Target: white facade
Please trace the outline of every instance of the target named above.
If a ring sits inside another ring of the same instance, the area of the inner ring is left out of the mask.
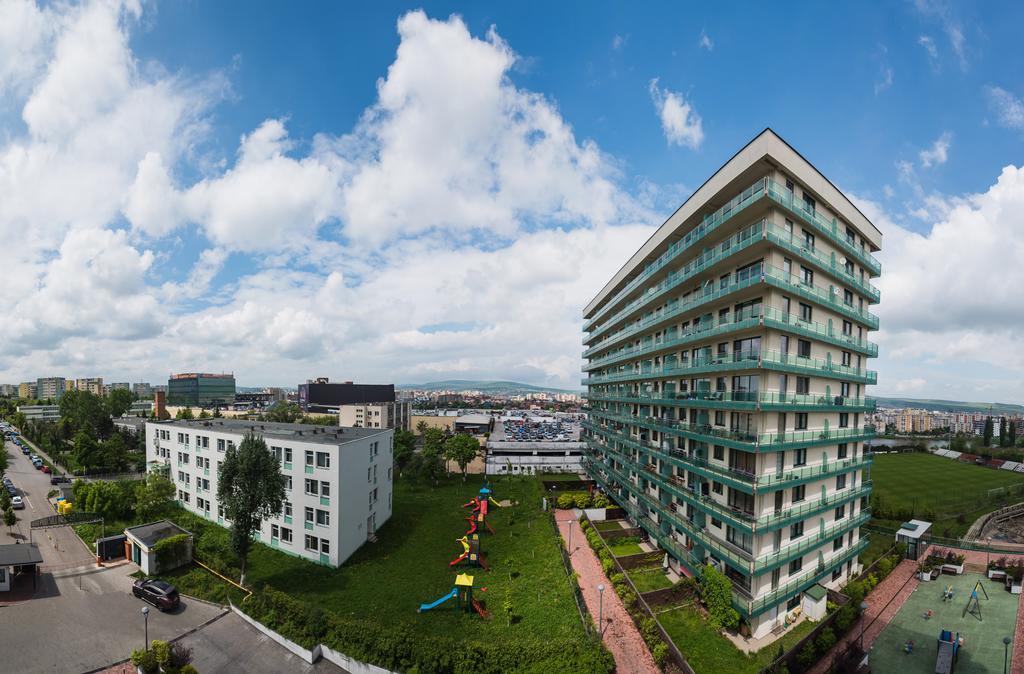
[[[411,406],[409,402],[396,401],[396,402],[362,403],[344,404],[339,407],[339,426],[345,427],[368,428],[400,428],[404,430],[410,430]]]
[[[258,434],[280,459],[283,473],[288,477],[285,508],[281,516],[264,521],[258,536],[259,541],[294,555],[337,568],[392,514],[393,429],[343,428],[220,419],[209,420],[150,422],[146,423],[146,449],[149,465],[165,465],[177,489],[177,500],[190,511],[229,527],[217,500],[217,475],[227,447],[240,444],[247,432]]]

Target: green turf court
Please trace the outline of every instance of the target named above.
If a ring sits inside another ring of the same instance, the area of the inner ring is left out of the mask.
[[[979,574],[965,574],[960,576],[942,575],[935,581],[920,583],[900,610],[875,641],[870,651],[869,663],[873,671],[906,674],[932,674],[935,670],[938,635],[944,629],[960,634],[964,640],[953,672],[962,673],[1003,673],[1004,655],[1003,636],[1014,636],[1019,597],[1006,591],[1001,582],[991,581]],[[981,620],[969,613],[964,617],[963,612],[975,583],[980,580],[988,595],[988,601],[979,590]],[[954,589],[953,601],[943,602],[943,591],[950,584]],[[905,654],[902,648],[909,638],[914,642],[913,654]],[[929,609],[934,613],[928,620],[922,617]],[[1009,671],[1014,671],[1011,661]]]

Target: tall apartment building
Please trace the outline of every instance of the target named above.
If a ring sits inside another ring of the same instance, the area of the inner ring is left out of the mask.
[[[18,397],[22,399],[32,399],[36,398],[36,382],[23,382],[18,385]]]
[[[80,378],[76,380],[76,389],[79,391],[85,391],[98,396],[104,396],[104,386],[102,377],[98,377],[96,378]]]
[[[285,508],[280,516],[263,522],[257,539],[271,546],[317,563],[338,567],[392,515],[393,430],[383,429],[361,429],[219,419],[185,421],[146,422],[146,450],[149,469],[164,468],[176,487],[177,501],[191,512],[229,527],[217,498],[218,477],[226,450],[241,443],[248,432],[261,436],[279,461],[287,480]]]
[[[864,396],[866,385],[876,383],[876,373],[865,367],[878,348],[866,338],[879,322],[867,309],[880,298],[871,281],[881,270],[871,252],[880,249],[881,234],[835,186],[772,130],[765,130],[722,166],[655,233],[585,308],[585,364],[589,419],[584,423],[585,469],[667,553],[678,570],[695,575],[710,562],[733,581],[733,603],[756,637],[764,637],[817,584],[835,588],[860,569],[856,556],[868,544],[859,529],[868,519],[870,454],[862,449],[875,430],[861,421],[876,405]]]
[[[339,409],[339,426],[346,426],[368,428],[399,428],[407,431],[411,430],[411,403],[402,401],[366,403],[342,404]]]
[[[65,378],[60,377],[37,378],[36,387],[36,397],[42,399],[59,400],[65,391]]]
[[[135,396],[140,399],[153,397],[153,387],[148,383],[144,382],[132,383],[132,391]]]

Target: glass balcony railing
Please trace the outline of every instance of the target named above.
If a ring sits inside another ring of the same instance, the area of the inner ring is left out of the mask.
[[[848,546],[833,554],[820,565],[816,565],[767,594],[756,597],[748,603],[746,615],[755,616],[785,601],[812,586],[825,576],[849,560],[855,558],[868,544],[868,538],[861,537],[852,546]]]
[[[790,332],[798,333],[860,352],[870,357],[878,357],[878,348],[876,344],[867,340],[842,332],[836,332],[832,325],[801,320],[796,314],[788,314],[779,309],[771,307],[764,307],[764,319],[767,326]]]
[[[856,289],[873,303],[877,303],[880,298],[880,291],[868,281],[848,272],[845,267],[835,255],[828,255],[811,245],[804,239],[773,222],[767,221],[765,225],[765,235],[769,241],[803,259],[811,262],[820,269]]]
[[[808,208],[803,201],[796,199],[794,193],[775,182],[766,179],[766,184],[769,197],[795,214],[802,220],[814,227],[842,250],[856,259],[875,277],[881,274],[881,265],[870,252],[857,246],[847,239],[845,231],[840,231],[838,221],[834,219],[829,222],[814,210]]]
[[[806,534],[797,541],[781,548],[779,551],[760,556],[755,561],[753,567],[754,573],[761,573],[775,568],[809,552],[818,549],[850,531],[866,523],[871,517],[870,507],[859,511],[857,515],[844,518],[825,528],[823,533],[819,530],[812,534]]]
[[[581,384],[588,387],[603,384],[661,378],[690,377],[694,375],[723,371],[736,371],[748,369],[769,369],[872,384],[878,383],[876,371],[837,364],[827,359],[805,358],[776,351],[766,350],[762,351],[742,351],[695,358],[684,364],[657,367],[643,365],[638,369],[605,374],[593,374],[581,380]]]
[[[810,300],[837,313],[844,315],[866,325],[871,329],[877,330],[879,325],[877,316],[867,311],[845,303],[845,298],[840,297],[841,289],[837,286],[830,286],[826,288],[804,282],[802,278],[798,275],[773,266],[766,266],[764,268],[764,276],[769,284]]]
[[[774,391],[707,391],[664,393],[653,393],[629,391],[593,391],[584,395],[588,401],[604,401],[673,406],[737,409],[766,409],[771,410],[780,409],[791,410],[802,408],[813,410],[833,410],[876,411],[877,403],[874,399],[807,394],[782,393]]]

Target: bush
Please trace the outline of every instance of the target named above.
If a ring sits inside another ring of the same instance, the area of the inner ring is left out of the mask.
[[[660,641],[652,647],[651,650],[652,655],[655,661],[659,666],[663,666],[668,657],[669,649],[668,645],[662,641]]]
[[[607,508],[610,504],[610,499],[603,493],[598,492],[593,496],[592,503],[592,507],[597,508]]]
[[[703,568],[701,576],[702,591],[701,596],[709,614],[709,623],[714,630],[722,627],[733,629],[737,627],[739,622],[739,614],[732,606],[732,582],[723,574],[709,564]]]
[[[143,651],[136,650],[131,653],[130,659],[133,664],[147,674],[152,674],[158,671],[159,666],[155,654],[150,650]]]
[[[879,577],[883,579],[888,576],[892,569],[892,562],[887,558],[883,558],[876,564],[876,572],[878,573]]]
[[[589,507],[591,502],[591,496],[587,493],[578,493],[573,496],[575,508],[584,509]]]
[[[558,496],[556,503],[557,508],[562,509],[569,509],[573,508],[575,503],[573,495],[566,493],[564,493]]]
[[[822,655],[835,645],[837,640],[836,636],[831,628],[824,628],[819,634],[815,642],[816,648]]]
[[[813,665],[816,661],[816,655],[817,655],[814,644],[809,641],[797,655],[797,662],[805,669]]]
[[[840,609],[836,617],[834,624],[840,633],[846,633],[856,619],[856,609],[853,607],[851,602]]]

